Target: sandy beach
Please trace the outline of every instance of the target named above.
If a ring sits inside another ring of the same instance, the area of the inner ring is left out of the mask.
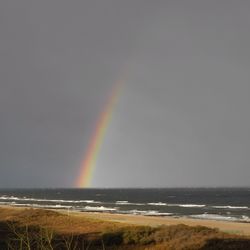
[[[61,209],[54,209],[51,211],[56,211],[60,213],[65,214],[83,219],[88,219],[101,220],[107,222],[116,222],[125,224],[130,225],[139,225],[155,227],[163,225],[173,225],[184,224],[190,226],[203,226],[211,228],[216,228],[223,232],[250,236],[250,223],[237,222],[225,221],[214,220],[202,219],[195,219],[182,217],[160,216],[148,216],[138,215],[120,214],[116,214],[101,212],[83,212]],[[0,208],[8,208],[13,211],[18,210],[22,210],[28,207],[15,207],[7,205],[1,205]]]
[[[148,249],[183,249],[184,246],[188,249],[210,249],[211,245],[216,249],[228,249],[225,247],[234,245],[235,249],[249,249],[250,245],[250,223],[234,222],[199,219],[193,219],[181,217],[167,217],[120,214],[116,214],[100,212],[84,212],[61,209],[47,209],[24,207],[18,207],[6,205],[0,205],[0,218],[1,230],[0,245],[6,246],[10,235],[17,230],[30,241],[31,237],[34,244],[39,244],[41,237],[45,237],[49,234],[41,234],[44,232],[51,232],[52,241],[46,238],[46,243],[51,242],[56,245],[61,244],[65,244],[65,239],[81,249],[83,243],[92,245],[91,249],[103,249],[103,243],[108,250],[115,246],[119,249],[145,249],[145,243]],[[29,234],[25,229],[29,228]],[[12,243],[18,242],[18,239]],[[45,231],[41,231],[43,227]]]
[[[84,212],[74,211],[61,209],[51,210],[54,211],[83,219],[95,219],[104,221],[109,222],[116,222],[125,224],[130,225],[139,225],[155,227],[163,225],[173,225],[184,224],[190,226],[203,226],[211,228],[216,228],[223,232],[250,236],[250,223],[237,222],[225,221],[214,220],[202,219],[195,219],[182,217],[160,216],[148,216],[138,215],[120,214],[116,214],[101,212]],[[12,210],[21,210],[26,207],[16,207],[5,205],[1,205],[0,208],[8,208]]]
[[[222,231],[235,234],[246,235],[250,235],[250,223],[249,223],[222,221],[200,219],[180,218],[171,217],[169,216],[159,217],[136,215],[130,215],[105,213],[91,212],[77,212],[71,211],[73,212],[69,212],[74,216],[96,219],[100,219],[105,221],[116,222],[135,225],[142,225],[156,227],[162,225],[171,225],[184,224],[190,226],[205,226],[211,228],[217,228]],[[56,210],[63,213],[68,213],[67,211]]]

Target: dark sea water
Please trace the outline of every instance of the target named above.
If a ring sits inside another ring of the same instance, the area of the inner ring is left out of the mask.
[[[92,211],[116,213],[129,214],[140,214],[150,216],[174,216],[222,220],[250,222],[250,188],[169,188],[165,189],[0,189],[0,205],[6,204],[16,206],[42,207],[53,209],[65,209],[83,211]]]

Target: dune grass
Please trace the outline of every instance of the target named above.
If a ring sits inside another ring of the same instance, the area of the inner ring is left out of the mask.
[[[133,226],[120,223],[110,222],[106,222],[99,219],[93,219],[76,216],[72,214],[69,215],[55,211],[40,209],[24,209],[0,208],[0,249],[18,249],[22,250],[41,249],[45,250],[49,249],[76,250],[112,250],[116,249],[120,250],[133,249],[138,250],[145,249],[152,250],[171,249],[175,250],[182,249],[188,250],[235,249],[250,249],[250,239],[242,236],[220,232],[219,230],[200,226],[193,227],[185,225],[160,226],[156,228],[145,226]]]

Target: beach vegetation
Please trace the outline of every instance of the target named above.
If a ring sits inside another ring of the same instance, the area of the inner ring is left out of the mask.
[[[72,213],[68,215],[62,212],[40,209],[9,209],[0,208],[0,250],[6,250],[69,250],[126,250],[131,249],[140,250],[144,249],[151,250],[159,250],[163,249],[176,250],[188,250],[237,249],[241,250],[250,249],[250,237],[222,232],[215,228],[209,228],[202,226],[189,226],[182,224],[177,225],[153,227],[145,226],[133,226],[123,223],[110,222],[97,219],[92,219]]]

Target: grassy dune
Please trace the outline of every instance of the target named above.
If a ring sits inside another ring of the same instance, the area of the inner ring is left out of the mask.
[[[181,224],[177,225],[155,227],[130,225],[123,223],[109,222],[99,219],[95,219],[82,216],[81,217],[49,210],[39,209],[11,208],[0,208],[0,249],[77,249],[92,250],[105,249],[109,250],[114,249],[122,250],[129,249],[146,249],[150,250],[171,249],[176,250],[180,249],[191,250],[200,249],[204,250],[217,249],[250,249],[250,238],[221,232],[219,230],[200,226],[193,227]]]

